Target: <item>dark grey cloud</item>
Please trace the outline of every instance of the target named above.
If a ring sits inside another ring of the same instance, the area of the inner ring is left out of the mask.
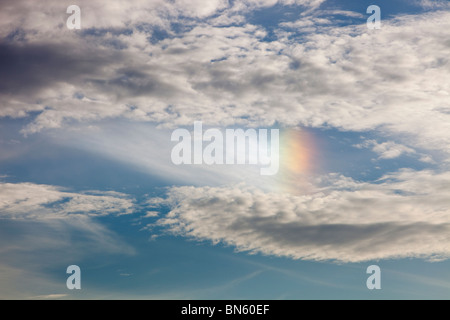
[[[75,46],[60,45],[51,43],[47,44],[43,43],[34,44],[28,43],[4,42],[0,44],[0,94],[17,95],[17,99],[23,96],[27,97],[39,93],[41,90],[51,88],[61,83],[80,84],[85,79],[101,73],[101,69],[112,63],[117,56],[101,50],[91,51],[88,49],[84,50],[80,50]]]
[[[119,99],[126,101],[127,98],[136,97],[154,97],[167,98],[175,96],[177,94],[178,88],[166,81],[155,72],[151,70],[151,67],[145,67],[140,70],[130,67],[132,68],[119,68],[116,72],[114,78],[105,80],[106,79],[86,79],[87,82],[97,87],[101,92],[110,92]],[[144,69],[148,69],[147,73],[143,72]]]

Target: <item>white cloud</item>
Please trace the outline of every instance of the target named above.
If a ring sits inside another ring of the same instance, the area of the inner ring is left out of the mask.
[[[46,141],[62,146],[84,150],[121,163],[150,176],[157,177],[166,184],[215,185],[221,185],[238,181],[246,181],[253,184],[263,186],[267,184],[268,188],[278,176],[261,176],[260,169],[268,166],[254,165],[176,165],[172,163],[171,156],[172,148],[178,143],[170,141],[172,130],[164,128],[159,129],[149,123],[138,123],[121,121],[104,124],[100,127],[78,126],[73,126],[71,130],[67,130],[63,133],[59,132],[44,134]],[[186,128],[193,131],[193,123]]]
[[[9,84],[22,83],[7,89],[14,94],[2,95],[1,115],[20,117],[31,111],[42,111],[26,129],[25,133],[38,132],[46,128],[61,128],[73,120],[90,122],[104,119],[122,117],[139,121],[149,121],[168,126],[190,125],[198,118],[211,125],[236,125],[267,126],[276,122],[288,126],[300,125],[316,127],[329,126],[344,130],[363,131],[376,130],[386,135],[398,136],[421,148],[450,152],[448,101],[450,79],[447,71],[449,47],[445,39],[445,32],[450,26],[449,13],[441,11],[422,15],[408,16],[384,21],[382,29],[372,32],[365,25],[345,27],[328,26],[320,27],[315,16],[305,16],[304,24],[313,24],[319,31],[298,37],[293,30],[280,29],[280,38],[271,42],[262,41],[267,32],[263,27],[246,24],[239,26],[217,28],[204,22],[198,22],[174,38],[167,38],[155,43],[147,42],[148,33],[131,24],[132,34],[123,33],[118,29],[96,35],[69,33],[63,37],[43,32],[27,33],[30,39],[19,46],[17,42],[9,43],[3,52],[30,62],[28,70],[48,69],[47,77],[27,75],[27,81],[12,73],[9,79]],[[120,41],[125,48],[111,47],[110,40]],[[271,5],[271,2],[257,2],[258,6]]]
[[[381,259],[415,257],[437,259],[450,258],[450,203],[449,199],[450,173],[405,170],[384,177],[377,183],[363,183],[339,176],[330,176],[327,186],[314,193],[299,196],[286,193],[266,192],[245,186],[214,188],[177,187],[171,189],[166,200],[161,203],[170,207],[170,213],[158,221],[158,225],[166,227],[168,232],[199,240],[207,240],[216,243],[222,242],[243,251],[308,260],[333,260],[345,262],[355,262]]]
[[[64,218],[74,214],[98,216],[113,214],[129,214],[133,212],[134,207],[133,200],[122,194],[114,192],[102,192],[96,191],[88,193],[76,193],[64,191],[62,188],[48,185],[41,185],[30,183],[0,183],[0,218],[27,219],[40,220]]]
[[[368,147],[372,148],[371,150],[379,155],[379,159],[393,159],[399,157],[404,154],[415,154],[416,152],[415,150],[406,146],[390,141],[379,143],[375,140],[368,140],[363,143],[354,146],[360,148]],[[424,160],[426,158],[420,158]]]
[[[442,9],[449,8],[450,6],[449,2],[445,0],[415,0],[414,3],[426,9]]]
[[[420,159],[418,160],[425,163],[434,164],[436,163],[430,155],[423,155],[425,154],[421,155]]]
[[[201,19],[218,14],[233,14],[237,12],[246,12],[272,6],[278,3],[285,5],[300,5],[310,8],[316,8],[325,0],[235,0],[232,7],[229,0],[211,0],[207,1],[197,0],[176,0],[172,1],[158,0],[145,1],[141,0],[118,0],[113,3],[104,4],[100,1],[78,0],[77,5],[81,8],[82,18],[81,29],[96,28],[123,28],[135,24],[146,23],[157,26],[168,27],[171,21],[177,21],[182,18]],[[0,37],[4,37],[19,28],[25,30],[35,30],[47,35],[52,34],[56,30],[56,34],[70,37],[71,32],[66,29],[66,21],[69,16],[66,11],[69,4],[55,0],[31,3],[24,0],[4,0],[2,4],[2,12],[0,12]]]
[[[206,17],[226,8],[230,5],[228,0],[211,0],[206,2],[202,0],[175,0],[175,4],[174,4],[181,14],[196,17]]]
[[[327,14],[329,14],[346,16],[356,18],[362,18],[366,17],[366,16],[359,12],[343,10],[329,10],[322,13]]]
[[[56,252],[62,248],[73,247],[71,251],[74,256],[81,256],[89,250],[79,248],[80,243],[88,242],[95,243],[94,251],[98,249],[104,252],[134,254],[134,249],[124,243],[112,232],[99,223],[95,218],[100,216],[130,214],[134,212],[135,208],[133,200],[126,195],[120,193],[108,191],[93,191],[82,193],[69,192],[59,187],[48,185],[41,185],[30,183],[0,183],[0,220],[18,222],[16,233],[23,235],[15,240],[8,238],[8,244],[1,248],[3,254],[17,251],[29,251],[52,248]],[[67,236],[71,234],[83,235],[84,240],[76,244],[71,243]],[[29,224],[34,224],[36,230],[28,230],[25,226]],[[43,232],[35,232],[39,229]]]
[[[152,218],[157,217],[159,216],[159,212],[153,211],[147,211],[144,217],[145,218]]]
[[[311,29],[303,30],[301,31],[306,31],[315,30],[322,25],[329,25],[333,22],[328,19],[324,18],[310,17],[306,17],[299,20],[291,22],[286,22],[280,23],[280,27],[296,29],[313,28]]]

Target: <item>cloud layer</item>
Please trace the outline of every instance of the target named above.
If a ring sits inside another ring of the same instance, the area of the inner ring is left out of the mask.
[[[129,214],[133,212],[133,200],[126,195],[114,192],[104,192],[94,191],[90,193],[78,193],[68,192],[54,186],[44,185],[40,185],[29,183],[0,183],[0,218],[43,220],[62,218],[72,215],[79,214],[89,216],[99,216],[111,214]]]
[[[415,16],[404,16],[384,23],[381,30],[367,30],[366,26],[339,26],[315,13],[278,26],[275,39],[267,41],[268,32],[263,26],[240,22],[218,27],[210,20],[197,19],[225,10],[229,14],[272,5],[277,1],[237,1],[231,9],[226,1],[212,1],[210,7],[194,3],[184,10],[185,2],[179,1],[168,10],[169,2],[153,2],[149,5],[136,1],[127,5],[123,4],[104,8],[108,20],[96,19],[94,24],[89,17],[98,9],[83,3],[87,25],[78,33],[52,25],[46,30],[43,25],[54,23],[58,6],[51,12],[30,7],[26,9],[36,15],[48,15],[46,22],[38,23],[31,14],[21,28],[14,23],[24,15],[15,9],[8,13],[18,19],[4,19],[5,31],[3,35],[0,83],[1,116],[23,117],[33,110],[40,113],[23,131],[27,134],[50,128],[59,128],[73,121],[90,121],[119,117],[152,122],[167,126],[191,125],[196,119],[212,125],[246,125],[265,126],[277,123],[288,126],[302,125],[316,127],[329,126],[343,130],[363,131],[378,130],[383,133],[412,139],[419,147],[439,149],[446,152],[450,151],[448,101],[450,92],[448,67],[450,47],[445,32],[449,27],[449,12],[441,11]],[[314,33],[307,33],[301,28],[309,20],[316,28]],[[149,17],[139,16],[148,11],[160,18],[149,24]],[[178,31],[172,23],[182,21],[186,27]],[[189,22],[181,20],[180,13],[196,18]],[[307,1],[298,3],[313,5],[321,2]]]
[[[323,177],[326,187],[315,193],[299,196],[286,193],[269,193],[242,185],[231,188],[191,187],[180,187],[171,189],[166,200],[160,201],[171,208],[169,214],[156,223],[170,233],[184,236],[200,241],[204,240],[234,246],[237,250],[316,261],[329,260],[349,262],[395,258],[416,257],[432,259],[445,259],[450,257],[450,230],[449,199],[450,173],[439,174],[428,171],[415,172],[410,169],[383,177],[377,184],[357,182],[345,177],[334,175]]]
[[[417,154],[425,163],[434,161],[427,155],[417,153],[415,148],[443,153],[448,163],[450,151],[450,44],[447,33],[450,27],[450,13],[444,10],[417,15],[407,15],[384,21],[382,30],[368,30],[365,24],[344,26],[334,20],[334,16],[361,19],[365,13],[337,10],[321,11],[322,0],[264,0],[162,1],[120,1],[110,4],[79,0],[82,11],[82,30],[66,30],[66,4],[59,2],[3,1],[0,17],[0,117],[27,118],[22,134],[29,135],[52,129],[63,131],[76,128],[75,122],[91,123],[118,118],[151,123],[160,127],[190,126],[198,119],[210,126],[271,126],[332,128],[344,131],[373,132],[378,136],[359,147],[369,147],[383,159],[395,159],[404,154]],[[171,233],[232,245],[241,250],[311,260],[334,260],[346,262],[405,257],[449,258],[449,175],[444,161],[436,172],[403,170],[389,175],[376,182],[358,182],[339,175],[324,177],[312,183],[317,190],[302,195],[276,192],[253,187],[173,187],[163,203],[169,206],[171,212],[157,223]],[[56,187],[25,183],[16,184],[0,183],[0,218],[47,221],[82,219],[84,229],[95,215],[132,213],[133,201],[124,194],[100,192],[74,193]],[[189,182],[202,168],[173,170],[168,158],[153,154],[155,150],[163,154],[164,131],[147,145],[149,132],[139,133],[139,138],[106,139],[100,135],[73,141],[112,158],[162,174],[173,172]],[[276,5],[297,5],[302,7],[298,18],[280,22],[271,29],[248,19],[254,13]],[[228,182],[241,174],[238,169],[218,175],[211,169],[201,183]],[[429,1],[417,1],[422,7],[435,8]],[[437,9],[447,9],[440,1]],[[104,232],[94,228],[91,234]]]

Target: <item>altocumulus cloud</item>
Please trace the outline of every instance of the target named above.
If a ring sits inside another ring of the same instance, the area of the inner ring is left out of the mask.
[[[199,3],[153,1],[147,4],[137,0],[115,6],[98,8],[95,3],[83,3],[84,28],[79,32],[70,32],[63,23],[66,13],[58,14],[58,6],[32,6],[20,1],[28,17],[21,19],[23,15],[16,5],[2,12],[2,17],[9,13],[2,21],[4,41],[2,51],[9,65],[22,72],[13,75],[6,64],[2,68],[0,91],[1,106],[0,115],[22,117],[35,110],[41,113],[24,129],[24,133],[34,133],[45,129],[67,126],[71,120],[88,121],[121,117],[169,126],[188,125],[200,118],[210,125],[270,125],[276,123],[288,126],[302,125],[315,127],[330,126],[343,130],[360,131],[377,130],[396,137],[401,136],[421,147],[449,151],[448,124],[450,120],[447,103],[449,96],[448,54],[450,50],[445,31],[450,27],[449,11],[439,11],[420,15],[404,16],[384,22],[382,30],[371,32],[363,25],[341,27],[317,22],[318,8],[314,16],[305,15],[291,25],[279,24],[274,41],[265,41],[267,30],[262,26],[242,22],[216,27],[211,19],[218,13],[231,16],[273,5],[278,1],[237,1],[232,5],[223,1],[213,1],[207,10]],[[318,29],[313,33],[300,33],[293,27],[300,24],[310,20]],[[148,41],[155,35],[156,25],[168,35],[154,41]],[[313,8],[322,1],[295,1]],[[174,30],[173,23],[184,23],[185,29]],[[20,27],[16,21],[25,20]],[[294,1],[281,1],[283,5]]]
[[[75,121],[88,122],[117,118],[145,121],[168,127],[187,125],[198,119],[209,125],[271,126],[275,123],[285,126],[330,127],[345,131],[373,131],[390,142],[365,144],[385,160],[414,152],[411,146],[443,153],[448,160],[450,151],[449,63],[450,45],[448,38],[450,12],[440,11],[417,15],[407,15],[383,22],[383,29],[372,32],[364,25],[336,26],[320,8],[321,0],[277,0],[205,1],[118,1],[110,6],[97,2],[79,0],[83,13],[82,30],[73,33],[65,27],[66,5],[60,2],[3,1],[0,17],[0,117],[25,117],[38,112],[23,129],[24,134],[35,134],[51,128],[66,129]],[[436,172],[403,170],[386,176],[375,182],[358,182],[342,176],[326,176],[317,183],[317,191],[302,195],[264,191],[254,187],[179,187],[170,189],[167,199],[160,203],[170,206],[170,213],[156,222],[169,232],[201,240],[225,243],[246,251],[311,260],[337,260],[347,262],[400,257],[449,258],[449,193],[450,177],[442,163]],[[83,228],[98,214],[131,213],[132,201],[122,194],[100,193],[72,193],[55,187],[25,184],[0,184],[0,206],[3,218],[44,220],[50,222],[81,219]],[[275,38],[267,42],[268,32],[264,26],[248,23],[245,17],[250,11],[275,5],[301,5],[305,10],[299,20],[279,24],[274,31]],[[416,1],[420,6],[437,8],[429,1]],[[358,13],[340,12],[333,13],[358,18]],[[446,9],[442,1],[437,9]]]
[[[159,200],[162,205],[167,205],[171,208],[167,216],[158,220],[157,225],[165,228],[167,232],[201,241],[205,240],[233,246],[238,250],[314,261],[330,260],[344,262],[355,262],[378,259],[416,257],[436,260],[450,258],[450,218],[449,211],[450,173],[439,174],[429,171],[416,172],[411,170],[403,171],[385,176],[376,183],[359,182],[337,175],[322,177],[321,183],[326,185],[314,193],[299,196],[286,193],[264,192],[259,189],[242,185],[218,188],[206,187],[175,187],[169,191],[167,199]]]

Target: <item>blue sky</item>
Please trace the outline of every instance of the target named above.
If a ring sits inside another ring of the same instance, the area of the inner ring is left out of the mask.
[[[80,0],[82,30],[69,30],[66,25],[68,3],[57,1],[28,2],[3,0],[0,23],[0,298],[30,299],[447,299],[450,295],[450,107],[449,42],[447,38],[450,16],[448,1],[345,1],[305,0],[117,1],[113,4]],[[261,177],[258,167],[247,165],[173,165],[171,134],[177,128],[193,129],[194,121],[202,121],[206,128],[280,128],[282,150],[279,174]],[[66,267],[75,264],[82,268],[82,290],[66,289]],[[368,290],[366,268],[375,263],[382,270],[382,290]],[[366,8],[374,3],[382,9],[382,29],[368,30]],[[303,159],[300,172],[287,164]],[[289,150],[289,136],[302,154]]]

